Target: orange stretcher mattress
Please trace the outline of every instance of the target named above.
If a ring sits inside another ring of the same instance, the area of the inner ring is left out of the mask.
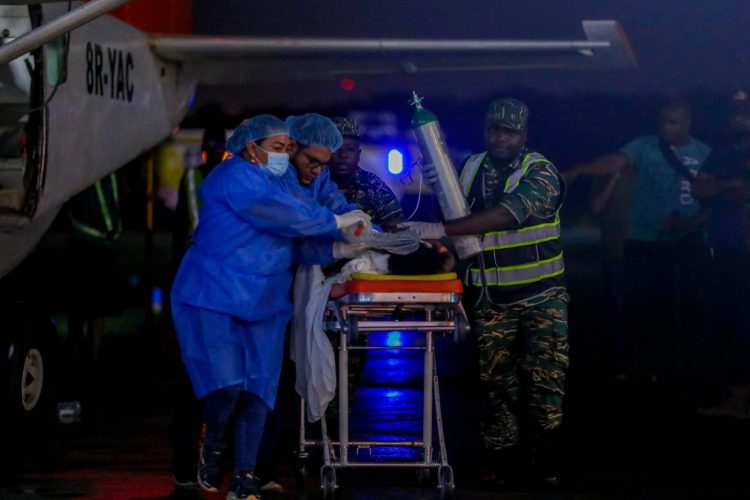
[[[330,296],[336,298],[351,293],[379,293],[402,292],[443,293],[463,293],[462,281],[457,278],[456,273],[449,273],[433,275],[408,276],[392,275],[382,275],[358,273],[354,273],[348,281],[342,284],[337,284],[332,287]]]

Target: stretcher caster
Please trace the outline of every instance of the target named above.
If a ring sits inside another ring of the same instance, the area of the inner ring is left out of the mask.
[[[459,304],[459,313],[453,314],[453,319],[455,324],[454,335],[454,341],[458,343],[459,342],[464,342],[470,330],[470,326],[468,320],[461,304]]]
[[[424,468],[422,469],[418,469],[417,474],[419,487],[423,489],[430,488],[434,487],[434,476],[432,473],[433,469],[429,468]]]
[[[323,494],[323,499],[328,500],[333,499],[335,495],[336,485],[336,478],[335,471],[332,467],[328,466],[324,466],[321,470],[321,487]]]
[[[306,466],[300,462],[297,467],[295,473],[295,483],[297,487],[298,491],[304,491],[306,483],[307,475]]]
[[[453,473],[451,467],[447,466],[442,466],[438,472],[438,477],[439,483],[438,487],[440,491],[440,496],[441,500],[446,500],[452,498],[453,493],[455,489],[455,486],[453,478]]]

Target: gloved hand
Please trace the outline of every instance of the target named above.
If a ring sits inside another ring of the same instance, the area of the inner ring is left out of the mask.
[[[336,220],[337,229],[341,229],[346,228],[359,223],[363,223],[365,226],[370,224],[371,217],[362,210],[354,210],[343,214],[337,215],[333,214]]]
[[[436,240],[446,236],[445,228],[442,223],[418,222],[406,222],[401,225],[415,232],[421,240],[430,239]]]
[[[370,248],[369,245],[362,243],[351,243],[340,241],[333,242],[333,248],[332,250],[334,259],[352,259],[359,256]]]
[[[424,178],[429,184],[434,185],[438,183],[439,176],[434,164],[430,163],[422,164],[422,174]]]

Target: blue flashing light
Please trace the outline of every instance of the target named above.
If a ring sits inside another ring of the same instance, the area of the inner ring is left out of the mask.
[[[399,347],[403,345],[402,335],[400,331],[392,331],[388,332],[385,343],[387,347]]]
[[[388,153],[388,170],[391,174],[396,175],[403,173],[404,154],[396,149],[391,149]]]

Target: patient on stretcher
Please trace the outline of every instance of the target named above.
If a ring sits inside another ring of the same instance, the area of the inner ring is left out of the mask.
[[[440,274],[453,271],[455,264],[455,259],[449,250],[437,240],[422,241],[418,249],[405,255],[391,254],[381,250],[371,250],[354,259],[347,261],[340,261],[325,269],[325,276],[331,276],[340,273],[347,277],[354,273],[406,275],[419,275]]]
[[[416,251],[406,255],[390,255],[388,261],[388,274],[401,275],[416,275],[439,274],[453,271],[455,264],[455,259],[449,250],[437,240],[429,240],[424,242]]]
[[[389,254],[382,250],[370,250],[351,260],[341,260],[323,270],[318,266],[300,266],[295,276],[293,304],[295,309],[292,332],[291,355],[296,367],[296,390],[305,402],[307,421],[314,422],[321,418],[330,401],[334,399],[337,386],[334,348],[323,330],[324,316],[327,304],[331,298],[338,298],[347,293],[347,283],[354,273],[416,276],[447,273],[452,271],[456,262],[450,251],[436,240],[421,241],[417,249],[404,255]],[[358,378],[358,369],[365,365],[361,360],[366,350],[354,350],[349,356],[349,372],[352,382]],[[351,395],[355,392],[351,389],[347,392]],[[359,280],[350,280],[353,284]]]

